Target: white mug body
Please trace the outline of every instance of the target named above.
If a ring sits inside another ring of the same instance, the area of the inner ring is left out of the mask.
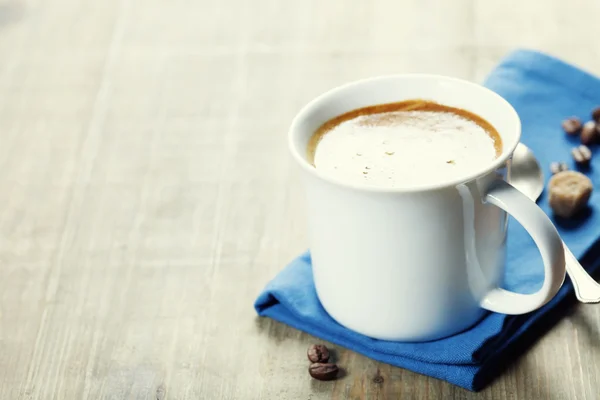
[[[512,294],[501,289],[505,261],[507,217],[502,205],[488,199],[490,188],[500,184],[507,189],[510,173],[510,158],[520,139],[521,127],[517,113],[503,98],[484,87],[454,78],[417,74],[379,77],[347,84],[324,94],[305,106],[292,123],[289,137],[290,151],[301,167],[307,202],[308,235],[317,295],[327,313],[340,324],[361,334],[384,340],[421,341],[437,339],[462,331],[477,322],[482,316],[485,308],[518,314],[539,307],[550,299],[559,288],[564,278],[564,260],[552,249],[542,252],[546,265],[545,291],[537,299],[527,298],[529,305],[520,307]],[[339,182],[322,174],[307,161],[308,140],[323,123],[341,114],[362,107],[416,98],[430,100],[449,106],[465,109],[484,118],[498,130],[503,142],[502,154],[484,170],[475,170],[466,178],[438,185],[400,188],[376,188]],[[537,221],[529,223],[549,238],[550,246],[556,246],[555,228],[536,211]],[[511,190],[509,196],[515,196],[520,208],[525,201]],[[533,203],[525,207],[538,207]]]

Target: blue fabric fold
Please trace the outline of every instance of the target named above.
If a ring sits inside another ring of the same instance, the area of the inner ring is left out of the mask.
[[[255,302],[256,313],[271,318],[379,361],[444,380],[470,390],[480,390],[492,381],[515,356],[522,353],[561,318],[574,302],[572,283],[567,279],[556,297],[543,308],[524,316],[510,316],[491,312],[472,328],[448,338],[422,343],[407,343],[375,340],[348,330],[337,323],[324,311],[317,298],[313,282],[309,252],[294,260],[269,282]],[[520,115],[523,126],[522,142],[532,149],[543,167],[547,167],[553,160],[571,162],[570,149],[577,144],[577,138],[568,137],[561,129],[561,121],[568,116],[578,116],[584,121],[590,119],[591,110],[600,104],[600,79],[551,56],[530,50],[519,50],[507,56],[488,77],[484,84],[508,100]],[[562,220],[552,216],[545,194],[540,197],[538,204],[554,221],[563,239],[587,270],[593,274],[600,269],[600,195],[596,192],[591,196],[589,210],[573,220]],[[542,263],[538,251],[530,237],[519,224],[511,221],[509,225],[505,288],[523,293],[531,293],[539,288],[543,279]],[[597,186],[600,176],[600,156],[594,158],[587,174]]]

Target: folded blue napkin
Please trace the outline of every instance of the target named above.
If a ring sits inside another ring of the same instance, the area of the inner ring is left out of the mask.
[[[256,300],[255,309],[259,315],[271,318],[379,361],[444,380],[475,392],[486,386],[517,354],[521,354],[559,319],[573,302],[572,285],[568,278],[556,297],[541,309],[523,316],[509,316],[490,312],[476,325],[466,331],[444,339],[421,343],[409,343],[382,341],[369,338],[346,329],[330,318],[319,303],[314,287],[309,253],[305,253],[293,261],[270,282]],[[568,116],[578,116],[583,120],[589,120],[591,110],[600,104],[600,79],[550,56],[527,50],[519,50],[507,56],[485,81],[485,86],[499,93],[513,105],[522,119],[523,127],[522,142],[531,148],[545,169],[553,161],[571,162],[570,150],[577,142],[577,138],[567,137],[561,129],[561,121]],[[506,276],[505,288],[524,293],[531,293],[539,288],[543,280],[543,269],[539,253],[530,237],[519,224],[511,221],[509,225]],[[589,272],[600,271],[600,196],[596,191],[590,200],[591,208],[576,220],[553,219],[563,239]],[[600,154],[593,159],[588,175],[597,186],[600,176]],[[546,196],[542,195],[538,202],[545,212],[551,215]]]

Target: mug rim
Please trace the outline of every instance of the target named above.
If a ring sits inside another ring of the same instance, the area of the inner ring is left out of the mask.
[[[453,187],[472,181],[489,173],[501,167],[513,154],[520,141],[521,133],[521,121],[516,111],[507,100],[495,92],[479,84],[459,78],[435,74],[407,73],[378,76],[352,81],[333,88],[319,95],[302,107],[292,121],[288,135],[288,147],[293,157],[306,172],[315,177],[335,185],[366,192],[395,193],[425,192]],[[516,122],[515,128],[517,131],[513,142],[508,144],[503,141],[502,154],[496,158],[485,168],[475,170],[466,176],[439,183],[418,186],[396,187],[389,188],[356,184],[331,177],[321,172],[307,161],[301,154],[295,143],[301,121],[306,118],[308,114],[339,93],[354,86],[359,86],[383,80],[404,80],[417,78],[426,79],[443,80],[466,85],[479,90],[494,98],[505,106],[506,112],[510,113]]]

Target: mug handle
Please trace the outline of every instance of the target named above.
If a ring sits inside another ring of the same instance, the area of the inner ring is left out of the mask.
[[[484,203],[490,203],[502,209],[511,215],[524,227],[534,240],[542,256],[544,267],[544,281],[542,286],[537,292],[530,294],[521,294],[496,287],[486,294],[479,304],[483,308],[495,312],[514,315],[527,313],[541,307],[554,297],[564,282],[565,276],[565,262],[564,249],[558,232],[546,214],[532,201],[522,193],[504,180],[497,180],[486,190],[483,199]]]

